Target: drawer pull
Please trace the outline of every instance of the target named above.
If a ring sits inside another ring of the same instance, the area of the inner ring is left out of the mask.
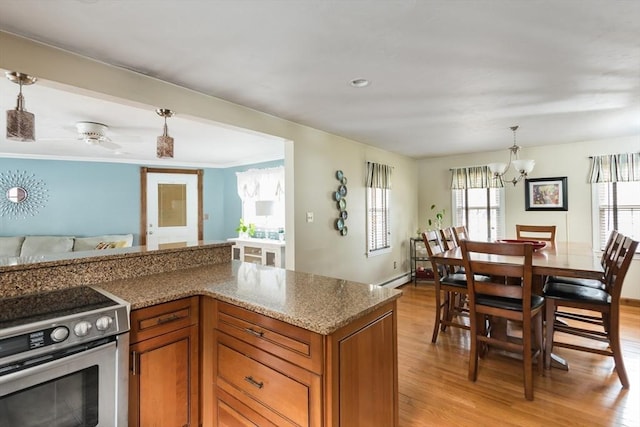
[[[251,328],[245,328],[245,331],[257,337],[263,337],[264,333],[265,332],[259,331],[257,331]]]
[[[255,380],[250,376],[248,376],[244,378],[247,382],[256,387],[259,389],[263,388],[264,383],[263,382],[259,382]]]
[[[180,316],[176,314],[171,314],[173,315],[162,318],[158,318],[157,323],[159,325],[171,322],[179,319],[181,317]]]

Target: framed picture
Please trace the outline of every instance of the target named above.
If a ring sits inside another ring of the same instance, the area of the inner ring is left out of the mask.
[[[528,211],[568,211],[567,177],[556,177],[554,178],[547,178],[525,179],[525,209]]]

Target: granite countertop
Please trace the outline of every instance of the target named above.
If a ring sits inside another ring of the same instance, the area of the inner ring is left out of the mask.
[[[235,261],[205,266],[103,283],[97,286],[129,302],[132,310],[195,295],[209,296],[323,335],[328,335],[356,319],[401,296],[402,291],[317,275]]]

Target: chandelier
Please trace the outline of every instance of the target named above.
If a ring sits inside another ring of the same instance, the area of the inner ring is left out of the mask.
[[[513,131],[513,145],[507,149],[510,151],[509,159],[509,163],[491,163],[487,165],[493,176],[494,180],[499,181],[501,185],[505,181],[504,176],[509,168],[512,164],[518,175],[512,179],[507,181],[512,183],[514,186],[525,177],[533,170],[535,164],[535,160],[530,160],[520,159],[518,154],[521,147],[516,144],[516,132],[519,126],[516,125],[509,128]]]

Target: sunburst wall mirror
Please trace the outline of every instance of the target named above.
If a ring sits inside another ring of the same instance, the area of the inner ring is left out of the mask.
[[[26,171],[17,171],[0,172],[0,216],[4,216],[16,218],[34,216],[44,207],[48,197],[47,189],[45,187],[45,183]]]

